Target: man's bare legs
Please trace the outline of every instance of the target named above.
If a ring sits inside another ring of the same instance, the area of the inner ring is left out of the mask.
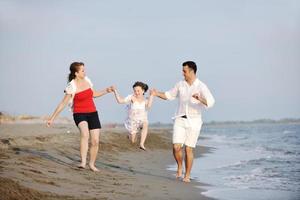
[[[144,121],[143,126],[141,133],[140,146],[141,149],[146,150],[145,146],[144,145],[148,132],[148,124],[149,123],[145,122]]]
[[[176,178],[178,178],[182,177],[182,165],[183,161],[182,150],[182,144],[173,144],[173,154],[178,166],[177,169]]]
[[[193,148],[191,147],[185,146],[185,165],[186,171],[185,176],[183,180],[185,182],[190,182],[190,174],[192,167],[194,157],[193,154]]]
[[[91,142],[90,153],[90,157],[89,166],[91,170],[96,172],[99,171],[95,166],[95,162],[97,157],[99,147],[99,143],[100,129],[92,129],[94,130],[90,130],[91,136]]]
[[[86,121],[83,121],[78,124],[78,125],[80,132],[81,137],[80,138],[80,149],[81,163],[78,167],[85,168],[86,164],[88,148],[89,138],[89,132],[88,125]]]

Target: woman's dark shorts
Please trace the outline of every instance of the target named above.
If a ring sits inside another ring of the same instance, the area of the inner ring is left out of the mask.
[[[95,129],[99,129],[101,128],[101,124],[98,116],[98,112],[96,111],[97,112],[87,113],[75,113],[73,114],[73,118],[75,122],[75,123],[77,127],[79,123],[83,121],[85,121],[89,124],[88,125],[89,130]]]

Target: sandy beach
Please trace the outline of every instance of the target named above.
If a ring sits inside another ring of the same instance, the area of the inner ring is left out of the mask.
[[[171,150],[171,130],[165,129],[150,128],[148,138],[146,142],[147,152],[140,150],[137,145],[130,144],[126,137],[126,131],[122,128],[101,128],[100,147],[96,164],[101,172],[93,172],[88,169],[80,169],[75,166],[80,162],[79,151],[79,132],[75,125],[66,123],[62,124],[54,124],[53,128],[48,128],[43,124],[17,123],[3,124],[0,125],[0,178],[1,186],[0,188],[1,200],[16,199],[93,199],[179,199],[192,200],[201,199],[203,200],[210,199],[201,195],[201,187],[203,184],[193,181],[188,184],[176,180],[173,172],[166,170],[166,166],[174,163]],[[198,157],[207,152],[207,148],[198,146],[194,154]]]

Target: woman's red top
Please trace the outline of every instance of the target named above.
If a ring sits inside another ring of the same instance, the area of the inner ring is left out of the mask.
[[[91,88],[90,88],[83,91],[76,93],[74,97],[73,106],[73,113],[87,113],[96,112],[96,108],[95,104],[93,100],[93,92]]]

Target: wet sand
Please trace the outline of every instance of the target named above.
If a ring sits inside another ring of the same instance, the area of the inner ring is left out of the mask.
[[[0,124],[0,188],[1,200],[16,199],[50,199],[105,199],[109,200],[118,199],[177,199],[194,200],[198,199],[202,200],[211,199],[200,195],[203,184],[193,181],[188,184],[175,179],[174,172],[166,170],[167,165],[173,164],[175,162],[172,155],[171,132],[169,129],[155,129],[150,127],[148,138],[146,142],[146,152],[138,148],[138,144],[132,145],[126,138],[126,131],[122,128],[107,128],[101,129],[100,144],[99,152],[96,164],[101,172],[93,172],[89,169],[80,169],[75,166],[80,163],[79,150],[79,132],[73,124],[55,124],[52,128],[48,128],[43,124]],[[196,156],[206,153],[208,149],[204,147],[197,147],[195,153]]]

